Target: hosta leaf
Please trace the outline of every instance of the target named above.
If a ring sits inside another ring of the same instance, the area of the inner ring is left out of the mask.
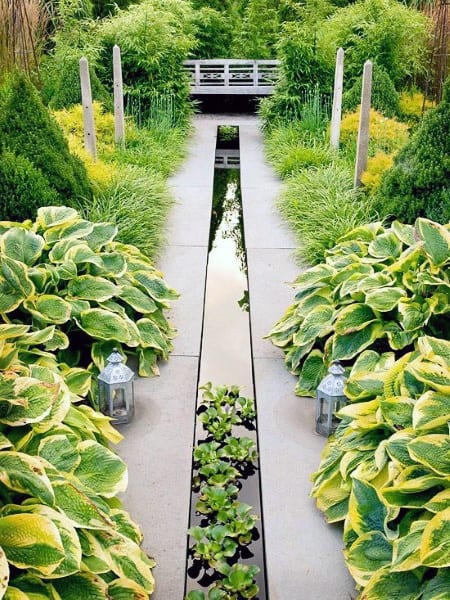
[[[376,531],[380,531],[384,533],[386,521],[389,515],[388,509],[382,501],[379,496],[376,489],[370,483],[354,478],[349,501],[349,522],[353,530],[360,535],[370,532]]]
[[[22,398],[24,402],[15,402],[9,407],[7,412],[0,418],[0,422],[13,426],[19,426],[31,423],[35,423],[44,419],[50,412],[59,390],[57,384],[44,383],[34,378],[20,377],[14,380],[14,393],[16,398]]]
[[[4,551],[0,547],[0,598],[3,598],[6,590],[8,587],[10,572],[9,565]]]
[[[443,510],[450,506],[450,489],[446,489],[439,492],[428,501],[424,506],[425,509],[429,511],[434,513],[438,513]]]
[[[38,209],[37,216],[37,221],[40,227],[45,230],[51,227],[65,223],[69,224],[74,222],[78,219],[78,215],[75,209],[63,206],[50,206],[48,207],[42,207]]]
[[[422,592],[421,600],[448,600],[448,592],[450,588],[450,569],[439,569],[436,574],[432,579],[425,582]]]
[[[2,252],[10,258],[21,262],[30,267],[38,260],[42,253],[45,243],[44,239],[40,236],[31,231],[28,231],[22,228],[14,227],[1,236],[0,245]]]
[[[29,333],[22,335],[20,339],[17,340],[17,344],[23,346],[28,346],[33,345],[44,344],[53,338],[55,333],[56,326],[52,325],[39,330],[33,331]],[[29,329],[28,325],[26,329]]]
[[[85,243],[77,243],[70,248],[64,258],[64,260],[72,260],[76,265],[86,263],[94,265],[101,268],[103,264],[101,256],[92,251],[89,246]]]
[[[159,375],[159,370],[157,364],[158,353],[152,348],[139,348],[138,353],[139,363],[138,372],[141,377],[150,377]]]
[[[154,300],[144,293],[139,288],[127,285],[123,285],[120,295],[121,300],[122,300],[131,306],[135,311],[145,314],[154,312],[158,308]]]
[[[54,523],[47,517],[35,514],[15,514],[0,517],[0,546],[4,551],[9,562],[18,568],[27,568],[32,567],[48,577],[64,559],[64,550],[58,530]]]
[[[359,281],[357,288],[360,291],[365,292],[376,289],[383,288],[390,286],[394,284],[394,280],[388,273],[382,272],[377,272],[371,275],[366,276]]]
[[[437,223],[424,218],[420,218],[416,220],[415,225],[423,241],[425,253],[429,256],[434,265],[441,266],[449,260],[450,256],[450,232],[441,225]]]
[[[12,311],[16,309],[22,302],[24,298],[23,294],[19,291],[13,288],[5,279],[0,276],[0,313],[7,313]]]
[[[114,444],[118,444],[123,438],[122,434],[111,425],[111,419],[97,411],[94,410],[89,406],[82,404],[77,409],[77,414],[80,415],[94,427],[99,436],[105,440],[113,443]]]
[[[314,395],[318,385],[327,372],[327,368],[323,359],[323,353],[319,350],[313,350],[306,358],[303,363],[296,389],[296,394],[301,396],[306,395]]]
[[[111,600],[148,600],[148,592],[142,587],[135,582],[127,578],[117,578],[108,585],[108,597]]]
[[[391,227],[396,236],[407,246],[412,246],[416,244],[417,240],[415,236],[414,227],[408,224],[404,224],[398,221],[393,221]]]
[[[113,312],[102,309],[97,309],[93,308],[82,312],[77,319],[80,328],[94,338],[106,340],[112,340],[131,345],[132,338],[131,337],[129,325],[126,320]]]
[[[180,296],[176,291],[169,287],[167,285],[164,280],[158,277],[150,275],[147,271],[135,271],[133,275],[137,283],[144,288],[149,295],[155,300],[159,302],[164,306],[168,306],[167,301],[176,299]]]
[[[346,517],[348,508],[349,486],[344,485],[342,477],[338,470],[333,476],[326,479],[320,484],[314,492],[314,496],[316,497],[317,507],[324,513],[327,520],[330,523],[342,520]]]
[[[136,323],[141,339],[141,345],[144,347],[156,348],[162,352],[164,358],[168,358],[169,347],[166,340],[159,329],[151,319],[144,318],[137,321]]]
[[[323,263],[308,269],[299,275],[293,283],[294,287],[307,287],[311,286],[316,283],[324,281],[328,281],[334,274],[334,269],[328,265]]]
[[[370,323],[376,320],[376,317],[371,309],[364,304],[356,303],[345,307],[338,312],[334,326],[337,334],[343,335],[361,330]]]
[[[32,456],[20,452],[8,451],[4,451],[0,453],[0,481],[9,489],[26,494],[32,497],[36,497],[46,504],[52,505],[54,501],[54,496],[51,484],[46,474],[42,461],[37,457]]]
[[[382,312],[388,312],[394,309],[398,304],[402,297],[406,296],[406,293],[404,289],[396,287],[385,287],[369,290],[366,294],[365,303],[374,310]]]
[[[85,240],[93,251],[98,250],[108,243],[112,241],[117,234],[118,229],[117,226],[110,223],[94,223],[91,231],[87,236],[86,234]]]
[[[293,337],[293,343],[297,346],[301,346],[309,343],[313,341],[318,337],[322,337],[328,334],[332,331],[332,323],[334,315],[334,309],[329,306],[319,306],[314,309],[305,317],[298,330]]]
[[[414,302],[409,299],[407,300],[401,300],[398,304],[398,308],[400,316],[399,321],[403,328],[407,331],[413,331],[422,328],[427,322],[430,316],[429,307],[425,304],[421,304],[417,302]]]
[[[373,322],[363,329],[349,334],[341,335],[335,334],[333,341],[332,352],[332,356],[333,360],[342,360],[354,358],[356,355],[369,346],[374,343],[375,340],[383,336],[384,333],[382,324],[378,322]]]
[[[434,471],[443,475],[450,475],[450,436],[447,434],[430,434],[420,436],[412,440],[408,445],[408,450],[412,458],[428,467]]]
[[[107,597],[107,585],[103,579],[97,575],[89,573],[79,573],[61,579],[55,580],[52,583],[60,597],[65,600],[78,600],[83,599],[88,600],[105,600]]]
[[[60,434],[62,435],[52,435],[45,438],[39,444],[38,454],[54,466],[59,471],[69,473],[74,470],[76,466],[80,463],[81,458],[75,444],[70,441],[66,435]]]
[[[70,280],[73,278],[77,277],[77,265],[72,261],[68,260],[56,266],[56,272],[60,280]]]
[[[4,323],[0,325],[0,341],[6,339],[22,338],[28,332],[30,327],[29,325],[9,324]],[[19,339],[17,343],[20,343],[21,339]]]
[[[120,538],[117,542],[112,545],[108,545],[107,552],[109,554],[111,562],[111,570],[120,577],[124,577],[133,580],[145,589],[149,593],[153,592],[154,586],[154,578],[152,574],[151,569],[155,564],[153,560],[149,559],[135,543],[125,538]]]
[[[71,316],[71,305],[66,301],[55,295],[46,294],[38,296],[31,300],[32,299],[24,301],[24,307],[34,316],[38,319],[47,323],[62,324],[67,322]]]
[[[285,356],[285,360],[286,366],[289,371],[294,374],[298,374],[298,369],[302,360],[312,349],[314,345],[314,341],[309,343],[301,346],[294,346],[287,352]]]
[[[418,430],[432,430],[447,424],[450,420],[450,404],[448,395],[433,391],[428,391],[417,400],[413,409],[413,427]]]
[[[379,531],[372,531],[359,536],[349,549],[344,552],[347,565],[353,578],[361,585],[365,585],[375,571],[391,563],[392,555],[392,547],[386,536]]]
[[[50,578],[65,577],[79,571],[81,567],[81,562],[82,552],[79,538],[76,531],[68,519],[58,511],[50,507],[39,504],[30,504],[23,508],[35,514],[43,516],[47,518],[55,525],[58,530],[64,550],[64,558],[52,573]]]
[[[113,297],[117,296],[120,292],[120,288],[105,278],[88,275],[82,275],[71,280],[68,285],[69,300],[74,299],[92,300],[99,302],[103,302]]]
[[[378,258],[397,258],[401,254],[402,244],[394,232],[386,232],[379,235],[369,243],[368,250],[371,255]]]
[[[423,336],[418,341],[418,348],[423,356],[424,358],[438,362],[444,366],[450,367],[450,341],[429,336]]]
[[[414,404],[414,402],[411,398],[402,396],[397,396],[388,399],[382,398],[380,404],[380,410],[387,424],[397,429],[402,428],[409,428],[412,424],[412,415]]]
[[[420,553],[422,563],[427,566],[437,568],[450,566],[450,506],[444,510],[438,513],[429,521],[424,530]]]
[[[109,529],[112,524],[107,515],[100,510],[89,497],[68,481],[59,480],[52,483],[57,505],[76,528],[80,527],[88,529]]]
[[[384,384],[385,375],[383,372],[369,371],[366,373],[361,373],[350,376],[345,385],[345,395],[353,402],[358,402],[362,400],[368,400],[374,398],[382,393]]]
[[[400,350],[412,344],[421,332],[420,330],[408,331],[403,330],[398,323],[394,321],[390,321],[386,323],[385,322],[384,327],[390,347],[394,350]]]
[[[127,471],[126,466],[122,460],[110,450],[96,442],[92,440],[86,440],[78,444],[78,451],[80,455],[81,461],[75,470],[75,474],[82,483],[95,492],[106,497],[112,497],[120,492],[125,491],[127,484]]]
[[[424,520],[420,527],[401,537],[393,541],[393,551],[392,570],[396,572],[407,571],[411,571],[421,565],[420,552],[421,539],[426,522]]]
[[[446,395],[450,394],[450,370],[440,365],[426,361],[416,360],[406,366],[406,370],[410,373],[417,379],[423,382],[433,389]]]
[[[75,222],[50,228],[44,233],[44,237],[48,246],[62,239],[72,238],[77,239],[84,238],[92,232],[94,224],[88,221],[79,219]]]
[[[143,535],[140,529],[136,523],[131,519],[129,514],[125,511],[120,509],[112,509],[110,515],[116,527],[118,532],[124,536],[130,539],[138,545],[142,543],[143,539]]]
[[[363,600],[379,600],[383,598],[407,600],[416,600],[420,598],[421,594],[419,580],[416,575],[411,572],[391,572],[388,566],[375,572],[364,589],[362,597]]]
[[[91,388],[92,376],[91,372],[82,368],[74,367],[63,371],[64,379],[66,384],[72,393],[78,395],[82,396],[86,396]]]
[[[0,265],[1,273],[5,280],[15,292],[19,293],[24,298],[33,295],[35,291],[34,285],[28,276],[28,270],[25,264],[5,256],[0,255]]]
[[[372,223],[358,226],[342,236],[337,239],[338,243],[348,240],[356,239],[362,241],[369,242],[375,238],[377,234],[381,233],[383,230],[381,222],[374,222]]]

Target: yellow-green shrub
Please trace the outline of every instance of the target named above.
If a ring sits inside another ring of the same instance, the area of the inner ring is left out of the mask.
[[[393,165],[393,154],[387,154],[384,152],[380,151],[368,159],[367,167],[361,177],[361,181],[369,193],[372,194],[377,190],[380,184],[382,174]]]
[[[419,120],[423,116],[423,112],[434,106],[433,102],[424,99],[424,95],[419,92],[415,92],[405,91],[400,94],[400,109],[405,118],[412,121]]]
[[[377,111],[371,108],[370,115],[370,127],[369,131],[370,139],[370,150],[372,155],[381,150],[387,153],[391,153],[399,149],[405,144],[408,139],[408,126],[404,123],[402,123],[393,118],[387,118]],[[359,108],[354,112],[346,114],[342,120],[341,127],[341,141],[343,145],[350,146],[356,143],[359,124],[360,112]]]

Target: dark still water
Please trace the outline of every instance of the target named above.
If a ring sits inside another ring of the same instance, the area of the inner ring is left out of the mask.
[[[253,396],[253,387],[248,306],[248,288],[239,180],[239,171],[235,169],[217,169],[215,177],[215,185],[206,286],[202,349],[200,368],[200,385],[211,380],[215,385],[226,384],[235,384],[241,386],[244,395]]]

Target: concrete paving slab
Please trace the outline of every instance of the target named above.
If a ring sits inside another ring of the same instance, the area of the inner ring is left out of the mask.
[[[126,508],[140,525],[144,535],[143,549],[156,559],[157,565],[154,571],[156,590],[152,600],[179,600],[183,598],[186,550],[186,532],[188,524],[190,493],[191,460],[198,367],[198,357],[172,356],[169,362],[162,364],[160,378],[138,379],[136,383],[136,416],[133,423],[120,427],[125,439],[118,447],[118,452],[128,465],[129,473],[129,487],[123,498]]]
[[[280,192],[280,184],[262,188],[242,187],[242,192],[243,210],[245,226],[245,240],[247,249],[252,248],[295,248],[294,238],[287,225],[283,222],[279,213],[276,208],[276,200]]]
[[[321,451],[325,442],[324,438],[314,433],[314,400],[310,398],[299,398],[294,395],[295,378],[286,371],[282,359],[261,359],[254,359],[258,413],[258,427],[261,464],[262,487],[268,579],[271,600],[348,600],[355,597],[354,583],[345,566],[342,551],[342,533],[339,527],[328,525],[316,508],[313,499],[308,496],[311,487],[310,476],[317,468]]]
[[[287,284],[295,279],[298,273],[298,268],[293,262],[290,249],[258,248],[251,248],[247,250],[250,307],[250,313],[252,332],[253,358],[279,358],[280,350],[272,345],[269,341],[261,338],[269,333],[272,327],[292,302],[293,298],[293,290]]]
[[[200,350],[205,284],[205,277],[208,254],[207,246],[168,246],[158,267],[163,271],[166,281],[180,293],[180,298],[172,303],[172,307],[166,315],[177,329],[177,335],[173,341],[174,345],[172,356],[182,355],[189,356],[199,356]]]
[[[167,238],[171,245],[187,246],[198,245],[208,246],[209,232],[211,215],[212,191],[212,181],[210,186],[187,186],[182,188],[171,186],[174,195],[176,199],[176,205],[169,218]]]

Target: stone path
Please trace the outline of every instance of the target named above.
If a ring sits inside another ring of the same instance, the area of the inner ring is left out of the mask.
[[[309,475],[316,469],[324,439],[314,434],[314,404],[312,399],[299,399],[294,394],[295,379],[285,370],[281,352],[262,338],[292,300],[293,292],[285,283],[294,279],[298,272],[292,258],[293,240],[282,224],[274,208],[274,200],[281,186],[264,160],[262,140],[257,117],[226,116],[199,116],[194,119],[195,130],[190,143],[190,152],[184,166],[171,182],[177,202],[170,217],[167,246],[159,265],[167,281],[182,294],[172,308],[171,318],[179,331],[170,361],[162,365],[160,379],[139,379],[136,388],[136,417],[133,423],[122,428],[125,438],[118,450],[129,466],[130,483],[124,498],[126,507],[141,526],[145,536],[144,549],[158,561],[155,573],[157,589],[153,600],[183,600],[183,593],[190,490],[191,458],[200,349],[217,126],[221,124],[240,125],[241,180],[248,265],[251,327],[259,433],[268,581],[270,600],[348,600],[355,596],[353,583],[344,565],[340,529],[326,525],[309,496]]]

